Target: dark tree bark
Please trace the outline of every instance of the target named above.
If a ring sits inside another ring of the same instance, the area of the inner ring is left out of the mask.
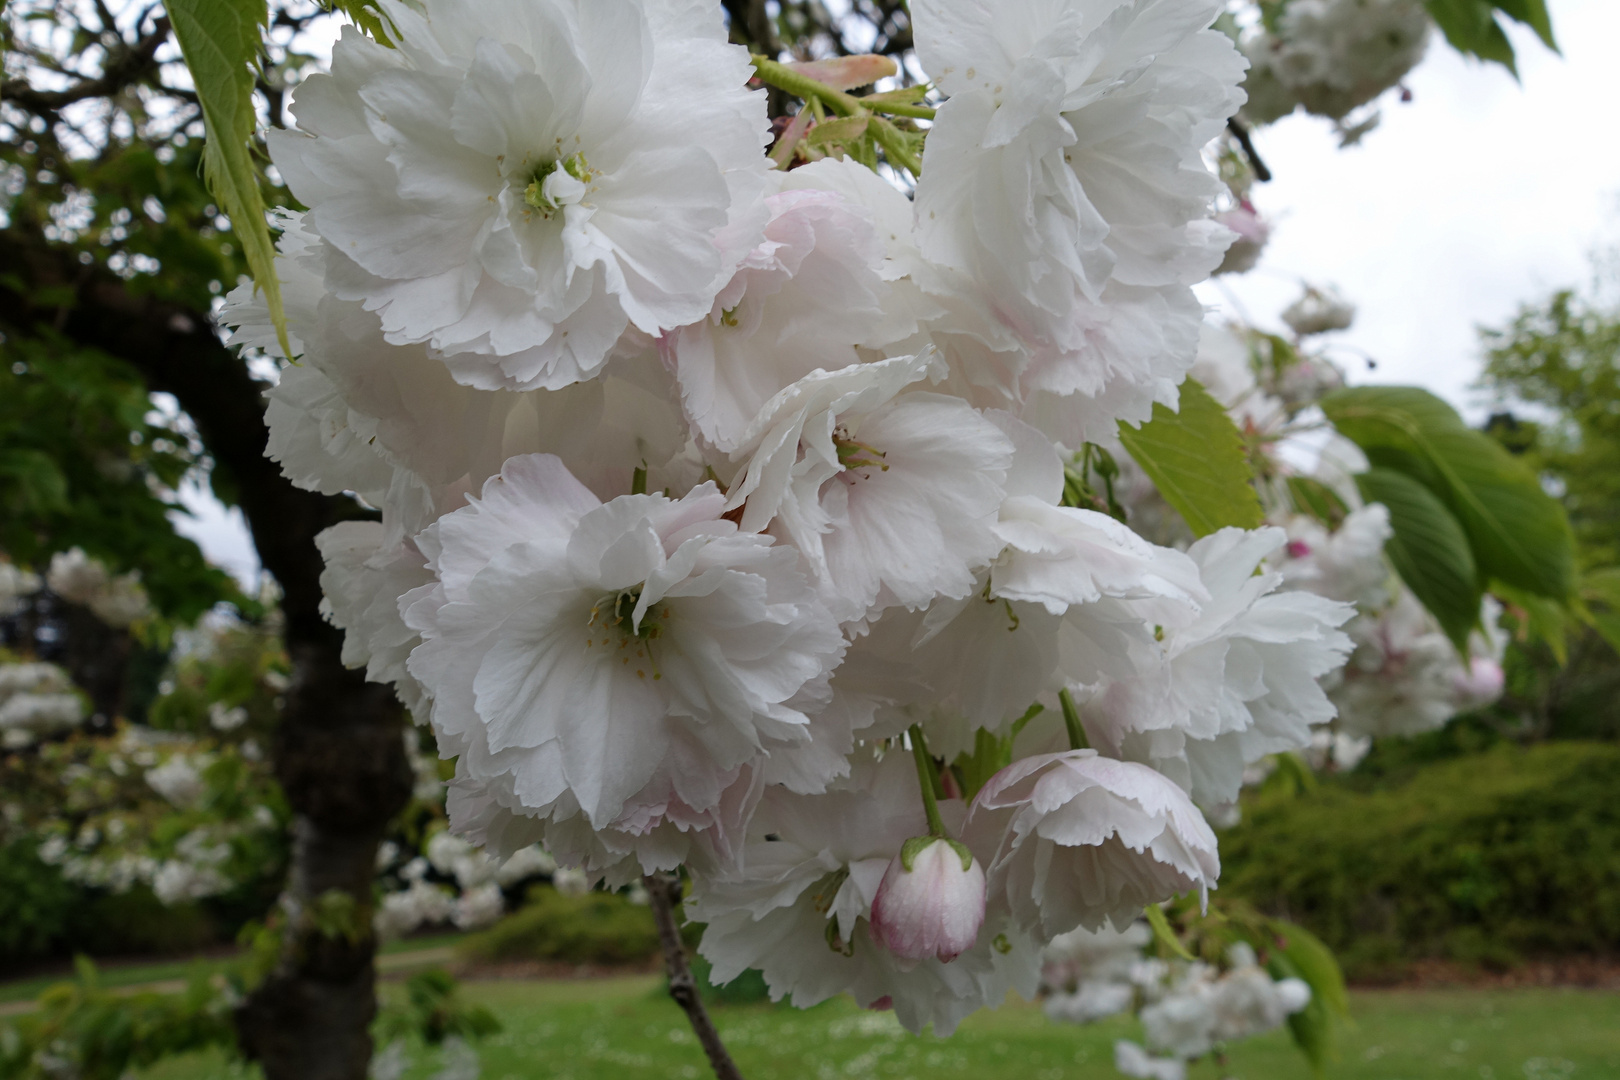
[[[273,751],[276,774],[296,815],[293,861],[285,894],[285,930],[279,964],[237,1012],[237,1028],[243,1052],[261,1062],[268,1080],[364,1080],[371,1054],[370,1023],[375,1014],[374,942],[370,926],[375,853],[385,827],[409,799],[412,779],[402,740],[403,711],[388,688],[365,682],[363,672],[346,670],[340,660],[341,634],[319,615],[321,559],[312,541],[320,530],[359,511],[352,502],[295,489],[263,455],[266,439],[262,390],[237,356],[223,345],[207,315],[129,291],[119,277],[78,265],[72,254],[11,231],[0,234],[0,320],[7,332],[28,334],[39,324],[130,363],[144,375],[151,390],[171,392],[194,422],[216,468],[236,492],[262,563],[282,587],[285,640],[294,670]],[[74,297],[70,306],[37,307],[32,300],[47,288],[54,299],[65,289]]]
[[[698,985],[688,962],[675,915],[682,901],[682,888],[679,877],[672,873],[656,873],[642,876],[665,958],[669,995],[683,1011],[709,1061],[717,1080],[744,1080],[704,1005]]]

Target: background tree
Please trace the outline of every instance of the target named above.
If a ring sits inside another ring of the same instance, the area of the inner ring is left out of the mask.
[[[179,406],[216,494],[242,509],[263,565],[280,587],[292,676],[273,746],[274,770],[295,816],[292,864],[287,883],[281,961],[236,1013],[241,1047],[274,1077],[361,1077],[372,1050],[368,1027],[376,1011],[370,913],[375,852],[384,827],[410,796],[411,776],[401,740],[402,711],[390,692],[341,665],[341,636],[319,615],[321,561],[312,539],[325,526],[363,512],[351,501],[298,491],[264,458],[263,385],[223,343],[209,315],[215,299],[244,269],[240,246],[201,177],[203,123],[196,93],[171,38],[170,20],[157,5],[130,6],[116,14],[104,3],[12,3],[5,14],[6,72],[0,91],[0,155],[7,193],[5,229],[0,234],[0,324],[6,368],[52,372],[39,395],[72,398],[71,371],[91,363],[145,385],[135,393],[168,392]],[[207,606],[216,596],[167,583],[185,555],[164,566],[181,542],[150,540],[166,509],[145,512],[147,547],[116,540],[119,533],[59,508],[94,504],[101,472],[64,467],[56,505],[36,459],[28,516],[36,551],[67,547],[77,530],[95,532],[98,550],[164,586],[177,616]],[[276,4],[260,78],[269,122],[278,123],[286,75],[306,62],[284,45],[322,11],[311,3]],[[145,467],[172,472],[181,462],[154,456]],[[18,430],[12,450],[40,449]]]

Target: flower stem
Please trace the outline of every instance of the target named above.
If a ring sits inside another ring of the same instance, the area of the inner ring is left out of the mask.
[[[1078,711],[1069,689],[1066,687],[1058,693],[1065,724],[1072,750],[1089,749],[1090,745],[1081,722]]]
[[[938,790],[941,786],[932,756],[928,752],[925,738],[919,725],[913,723],[909,730],[911,745],[916,764],[930,836],[949,838],[938,808]]]
[[[858,98],[811,78],[767,57],[756,54],[751,58],[758,77],[764,82],[808,101],[817,99],[825,103],[841,116],[860,115],[869,112],[875,112],[921,119],[933,119],[936,112],[934,108],[907,103]]]
[[[685,1012],[718,1080],[742,1080],[741,1073],[730,1055],[703,1004],[696,981],[688,964],[673,912],[680,902],[681,887],[679,877],[668,873],[654,873],[643,877],[666,962],[670,996]]]

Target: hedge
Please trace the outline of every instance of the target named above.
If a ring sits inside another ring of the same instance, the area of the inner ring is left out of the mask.
[[[1612,743],[1556,742],[1521,748],[1506,744],[1411,771],[1397,786],[1357,791],[1351,777],[1295,799],[1259,799],[1247,808],[1246,820],[1222,836],[1223,871],[1219,895],[1240,897],[1313,930],[1338,952],[1349,973],[1362,978],[1397,972],[1408,959],[1435,958],[1506,967],[1526,958],[1574,954],[1620,954],[1620,747]]]

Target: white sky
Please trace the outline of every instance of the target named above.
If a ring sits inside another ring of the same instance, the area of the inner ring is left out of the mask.
[[[1620,38],[1620,5],[1611,0],[1552,0],[1549,4],[1562,59],[1512,23],[1522,85],[1499,66],[1467,61],[1436,36],[1424,61],[1407,80],[1415,100],[1404,105],[1388,94],[1381,124],[1357,146],[1341,150],[1328,122],[1298,113],[1255,134],[1256,147],[1276,178],[1254,189],[1253,202],[1276,226],[1261,265],[1249,274],[1200,287],[1202,299],[1259,326],[1282,330],[1276,314],[1299,294],[1299,279],[1336,286],[1360,308],[1355,325],[1335,338],[1378,359],[1374,372],[1350,349],[1334,353],[1353,381],[1422,384],[1480,419],[1486,399],[1468,389],[1480,370],[1476,325],[1503,325],[1524,302],[1564,286],[1586,286],[1591,278],[1589,254],[1620,242],[1620,68],[1613,51]]]
[[[1408,106],[1388,97],[1382,124],[1356,147],[1340,150],[1328,122],[1298,114],[1256,133],[1257,148],[1277,178],[1255,189],[1254,202],[1276,225],[1265,257],[1256,271],[1199,289],[1206,303],[1258,325],[1280,329],[1276,314],[1298,294],[1300,280],[1335,285],[1360,308],[1355,326],[1334,338],[1348,347],[1334,354],[1354,380],[1425,385],[1478,419],[1485,401],[1468,389],[1480,369],[1475,326],[1504,324],[1523,301],[1538,299],[1557,287],[1587,285],[1591,253],[1620,244],[1620,66],[1613,54],[1620,37],[1620,5],[1613,0],[1549,0],[1562,57],[1550,53],[1530,34],[1511,27],[1522,84],[1498,67],[1465,60],[1436,36],[1424,61],[1407,80],[1415,99]],[[197,517],[176,521],[179,530],[197,540],[211,559],[251,584],[258,564],[239,511],[227,512],[203,490],[188,490],[181,496]],[[1368,372],[1357,350],[1378,358],[1378,369]]]

